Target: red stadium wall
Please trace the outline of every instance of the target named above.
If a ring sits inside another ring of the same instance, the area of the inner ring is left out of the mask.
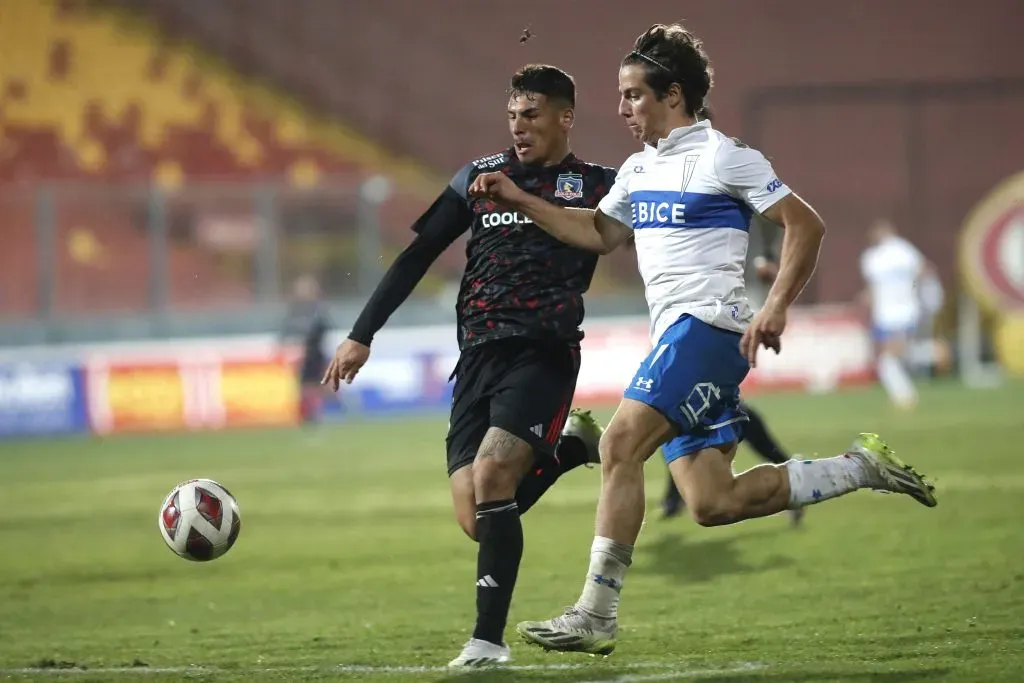
[[[504,146],[504,90],[509,74],[525,62],[553,62],[575,74],[579,88],[579,111],[573,144],[584,157],[616,165],[636,147],[616,117],[616,71],[620,59],[638,33],[653,22],[683,19],[703,38],[712,57],[717,79],[712,98],[721,129],[744,136],[744,109],[755,91],[775,87],[911,81],[941,83],[1024,77],[1024,43],[1018,39],[1024,16],[1021,0],[977,0],[967,12],[959,1],[933,0],[926,4],[885,0],[825,4],[811,0],[741,0],[689,3],[655,0],[619,4],[584,1],[489,3],[485,13],[472,4],[444,3],[455,11],[439,12],[438,4],[385,0],[372,3],[318,3],[316,13],[295,11],[277,0],[212,3],[201,0],[147,0],[169,26],[216,46],[239,67],[279,79],[307,100],[337,114],[383,144],[449,173],[468,159]],[[848,300],[859,287],[855,256],[863,246],[863,226],[878,215],[891,215],[939,266],[948,285],[952,281],[956,232],[967,209],[1000,179],[1021,167],[1024,147],[1018,124],[1024,119],[1024,96],[982,97],[955,93],[913,108],[899,101],[833,99],[766,108],[758,143],[775,162],[784,178],[821,209],[831,228],[823,256],[830,267],[821,271],[811,295],[823,300]],[[908,163],[906,141],[912,134],[921,151],[913,171]],[[528,25],[535,37],[520,44],[521,30]]]
[[[751,98],[768,89],[874,83],[959,83],[1024,78],[1024,45],[1017,35],[1024,22],[1024,1],[977,0],[968,13],[951,0],[933,0],[927,4],[879,0],[824,5],[808,0],[701,2],[681,6],[668,0],[648,0],[621,5],[573,0],[489,5],[485,14],[470,4],[439,15],[438,4],[385,0],[288,4],[277,0],[141,0],[127,4],[149,8],[165,34],[84,1],[44,0],[0,6],[0,183],[55,179],[98,180],[293,177],[389,168],[383,148],[417,159],[446,176],[468,159],[506,145],[503,109],[507,76],[525,62],[552,61],[575,74],[579,87],[579,116],[573,139],[577,153],[614,165],[636,148],[615,113],[617,64],[637,33],[652,22],[683,18],[706,41],[718,78],[711,98],[721,129],[741,136],[752,133],[786,180],[819,207],[831,229],[818,275],[806,299],[846,301],[859,289],[857,259],[866,222],[887,214],[937,263],[948,287],[953,281],[957,230],[966,212],[989,188],[1023,165],[1024,96],[1020,90],[985,96],[954,90],[925,102],[867,97],[780,101],[758,110],[760,127],[751,131]],[[168,37],[192,39],[224,58],[238,72],[271,81],[351,129],[310,119],[304,110]],[[424,205],[422,196],[394,202],[384,223],[398,245],[409,238],[404,226]],[[17,207],[4,207],[4,233],[29,234],[30,202],[20,199]],[[605,267],[632,275],[629,253]],[[2,264],[5,274],[33,268],[22,259]],[[126,227],[107,239],[112,245],[130,241]],[[4,304],[10,310],[32,310],[27,298]],[[521,31],[528,24],[534,37],[521,44]],[[363,133],[380,145],[367,145]]]

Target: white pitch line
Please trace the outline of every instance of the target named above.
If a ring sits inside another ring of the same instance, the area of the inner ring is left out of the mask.
[[[105,667],[87,668],[31,667],[0,669],[1,675],[110,675],[143,676],[166,674],[283,673],[398,674],[451,673],[493,670],[500,671],[569,671],[598,667],[597,663],[564,663],[497,666],[483,669],[455,669],[443,666],[340,665],[331,667],[299,666],[266,667],[245,669],[196,666],[174,667]],[[766,665],[755,663],[746,663],[729,668],[688,669],[664,663],[642,662],[617,665],[613,669],[637,671],[649,668],[653,673],[623,674],[613,678],[596,679],[584,683],[637,683],[645,681],[672,680],[710,675],[727,675],[763,669]],[[607,675],[614,675],[614,671],[607,671]]]
[[[718,675],[733,675],[766,669],[765,665],[752,663],[748,663],[744,665],[731,668],[713,669],[677,669],[669,667],[669,670],[662,673],[642,674],[627,674],[615,678],[585,681],[579,683],[640,683],[654,681],[678,680],[699,677]]]

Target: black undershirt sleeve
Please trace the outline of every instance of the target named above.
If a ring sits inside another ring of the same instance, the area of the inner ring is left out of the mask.
[[[357,319],[348,337],[354,341],[369,346],[375,334],[379,331],[394,312],[410,295],[431,265],[457,238],[471,226],[473,215],[463,195],[450,185],[412,227],[417,236],[409,246],[399,255],[383,277]]]

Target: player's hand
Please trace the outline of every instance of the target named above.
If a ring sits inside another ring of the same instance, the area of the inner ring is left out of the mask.
[[[500,172],[490,172],[478,175],[471,184],[468,191],[471,197],[490,199],[499,203],[512,205],[519,194],[523,192],[508,176]]]
[[[772,349],[777,355],[781,350],[781,336],[784,331],[787,320],[787,315],[785,307],[766,304],[764,308],[755,315],[753,320],[741,339],[740,344],[741,352],[746,356],[751,367],[756,367],[756,359],[759,348]]]
[[[338,348],[320,383],[330,387],[333,391],[337,392],[342,381],[349,385],[370,357],[370,347],[347,338]]]

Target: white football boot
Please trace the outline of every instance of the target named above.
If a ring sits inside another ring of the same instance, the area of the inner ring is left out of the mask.
[[[511,655],[510,648],[506,645],[499,645],[475,638],[471,638],[464,646],[460,654],[448,663],[448,667],[483,667],[501,665],[511,661]]]
[[[516,628],[518,632],[526,642],[549,650],[567,652],[580,652],[603,656],[610,655],[616,647],[617,624],[615,619],[599,619],[573,606],[569,606],[563,614],[549,620],[534,622],[527,621],[519,623]]]

